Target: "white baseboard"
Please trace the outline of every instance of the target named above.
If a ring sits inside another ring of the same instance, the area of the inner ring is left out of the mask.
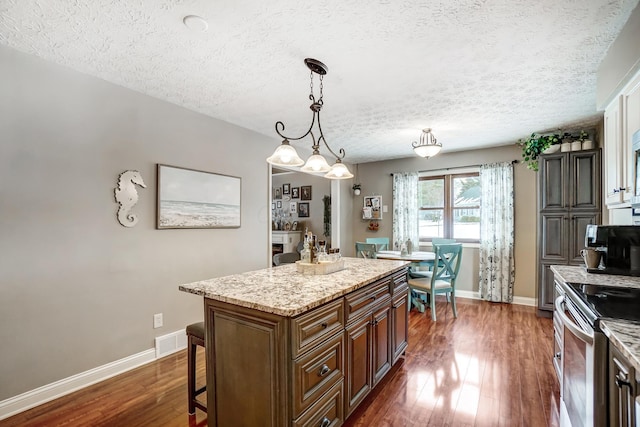
[[[0,420],[4,419],[68,394],[143,365],[187,347],[185,329],[178,331],[156,338],[156,348],[145,350],[141,352],[60,380],[10,398],[0,402]]]
[[[513,304],[529,306],[537,307],[537,299],[533,298],[524,297],[520,297],[514,296],[513,299]],[[480,296],[479,292],[475,291],[456,290],[456,297],[480,300]]]

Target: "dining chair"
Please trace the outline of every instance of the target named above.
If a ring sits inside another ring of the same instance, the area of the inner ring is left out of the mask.
[[[205,329],[204,322],[197,322],[186,327],[186,332],[188,344],[187,358],[188,380],[188,413],[191,415],[195,414],[195,409],[198,408],[206,413],[207,411],[206,403],[205,403],[197,398],[198,396],[206,391],[206,384],[198,389],[196,385],[196,360],[197,346],[205,347]]]
[[[460,268],[462,256],[462,243],[454,243],[452,244],[440,244],[434,245],[435,258],[434,269],[430,272],[425,272],[419,277],[412,277],[410,273],[408,283],[412,296],[412,304],[416,305],[420,312],[425,312],[425,307],[419,297],[420,294],[428,296],[431,312],[432,320],[436,322],[435,295],[444,293],[447,297],[447,301],[451,301],[453,314],[457,319],[457,310],[455,300],[455,293],[456,281]],[[419,294],[414,296],[414,293]]]
[[[284,253],[280,253],[273,255],[273,262],[274,266],[278,266],[282,264],[290,263],[294,263],[298,260],[300,260],[300,254],[297,252],[286,252]]]
[[[365,258],[372,259],[377,258],[377,248],[375,243],[355,242],[356,257],[361,258]]]
[[[384,250],[388,250],[389,246],[389,238],[385,237],[382,237],[378,238],[366,238],[366,243],[371,243],[376,244],[377,250],[377,251]]]

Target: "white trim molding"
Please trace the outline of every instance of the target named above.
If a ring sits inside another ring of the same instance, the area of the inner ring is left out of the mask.
[[[513,304],[520,305],[528,306],[537,307],[537,298],[522,297],[514,296],[513,300]],[[480,295],[478,291],[456,290],[456,297],[471,299],[480,300]]]
[[[141,352],[74,375],[7,399],[0,402],[0,420],[4,419],[81,389],[146,364],[183,349],[187,347],[185,329],[156,338],[156,348],[147,349]]]

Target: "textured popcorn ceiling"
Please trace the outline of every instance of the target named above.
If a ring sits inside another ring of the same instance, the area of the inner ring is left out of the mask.
[[[532,132],[580,127],[599,120],[595,97],[597,68],[639,0],[450,0],[446,1],[356,0],[303,1],[297,0],[0,0],[0,43],[123,86],[274,137],[274,148],[279,144],[273,124],[282,119],[288,133],[297,136],[310,124],[309,73],[302,59],[314,57],[328,65],[322,122],[327,140],[335,151],[343,146],[351,163],[412,156],[411,142],[418,139],[421,129],[429,126],[446,151],[510,144]],[[181,22],[186,15],[199,15],[208,21],[208,30],[202,34],[189,29]]]

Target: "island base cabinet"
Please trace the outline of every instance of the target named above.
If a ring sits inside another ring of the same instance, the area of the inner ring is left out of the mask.
[[[214,351],[207,351],[207,417],[209,426],[269,426],[276,427],[289,425],[291,421],[289,391],[287,376],[289,355],[287,344],[288,326],[285,318],[224,303],[205,299],[205,328],[207,332],[205,339],[205,347]]]
[[[406,269],[403,268],[364,287],[292,317],[282,316],[211,299],[205,298],[205,346],[207,365],[207,422],[209,427],[225,427],[340,426],[363,400],[374,386],[386,375],[407,346],[407,306]]]

